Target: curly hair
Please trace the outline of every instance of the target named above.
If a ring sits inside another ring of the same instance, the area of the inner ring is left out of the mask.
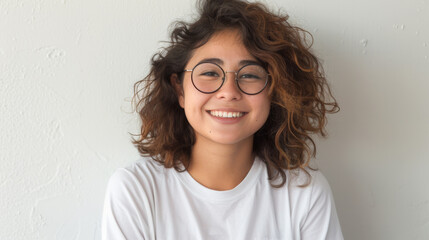
[[[255,133],[253,150],[267,165],[269,180],[274,180],[281,174],[282,180],[279,185],[270,184],[274,187],[282,187],[286,181],[286,173],[282,170],[302,169],[309,175],[306,170],[312,156],[316,155],[316,147],[311,135],[316,134],[326,137],[326,114],[339,111],[339,106],[332,95],[319,60],[310,50],[312,42],[308,43],[306,36],[312,37],[310,33],[289,23],[287,15],[271,13],[265,6],[259,3],[250,3],[239,0],[201,0],[199,4],[199,17],[196,21],[189,23],[181,21],[175,22],[171,33],[169,45],[152,57],[150,73],[143,79],[135,83],[133,101],[135,110],[141,118],[141,130],[132,141],[142,156],[150,156],[168,168],[174,167],[178,171],[185,171],[189,165],[191,150],[196,140],[193,128],[189,124],[183,110],[179,105],[176,92],[170,81],[171,74],[178,74],[181,82],[183,79],[182,72],[195,49],[205,44],[213,34],[226,29],[238,29],[242,37],[244,45],[253,56],[265,66],[271,77],[271,81],[268,90],[271,101],[270,112],[266,123]]]

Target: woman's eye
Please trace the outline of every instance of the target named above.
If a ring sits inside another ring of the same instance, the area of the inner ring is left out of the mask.
[[[207,76],[217,77],[220,75],[218,73],[214,72],[205,72],[200,75]]]
[[[258,76],[253,74],[242,74],[240,77],[240,79],[253,79],[255,80],[260,79],[262,78]]]

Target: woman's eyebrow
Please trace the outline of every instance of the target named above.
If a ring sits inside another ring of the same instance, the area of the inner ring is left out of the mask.
[[[239,64],[240,66],[252,64],[256,65],[260,65],[262,64],[258,61],[254,60],[242,60],[242,62],[241,60]]]
[[[224,64],[223,60],[222,60],[218,58],[204,58],[206,59],[202,59],[199,63],[203,63],[206,62],[211,63],[215,63],[219,65],[223,65]]]
[[[224,61],[218,58],[204,58],[206,59],[202,59],[199,63],[206,62],[219,64],[217,65],[223,65],[224,63]],[[251,59],[247,60],[242,60],[239,62],[239,66],[242,66],[250,64],[254,64],[258,65],[262,64],[260,62],[255,60],[250,60]]]

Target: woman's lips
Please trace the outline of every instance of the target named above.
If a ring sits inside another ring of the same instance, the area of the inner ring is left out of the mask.
[[[234,111],[230,111],[214,110],[208,110],[207,112],[211,115],[215,117],[226,118],[239,118],[245,115],[247,112]]]

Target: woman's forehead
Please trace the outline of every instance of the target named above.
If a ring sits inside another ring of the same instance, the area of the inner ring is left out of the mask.
[[[196,64],[204,59],[219,59],[220,65],[225,64],[234,63],[238,64],[244,61],[256,61],[256,59],[248,50],[244,44],[242,40],[241,34],[238,30],[232,29],[227,29],[216,33],[204,44],[198,48],[194,50],[189,62],[189,64]]]

